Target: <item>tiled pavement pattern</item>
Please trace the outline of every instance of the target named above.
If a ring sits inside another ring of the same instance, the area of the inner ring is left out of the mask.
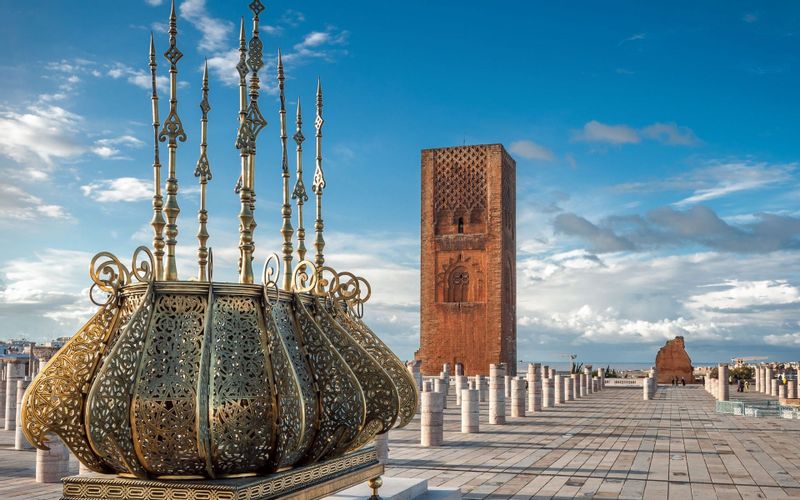
[[[51,500],[59,498],[62,490],[62,483],[48,484],[35,483],[35,468],[36,454],[35,450],[14,451],[14,431],[0,430],[0,499],[6,499],[23,498],[27,500]],[[70,471],[73,475],[78,473],[78,461],[71,456],[70,465]]]
[[[465,498],[675,498],[679,500],[725,498],[767,498],[800,497],[800,421],[773,418],[757,419],[714,414],[714,401],[700,386],[676,388],[661,386],[654,400],[643,402],[641,389],[610,389],[530,417],[509,418],[506,426],[488,426],[488,403],[481,404],[481,434],[460,434],[460,411],[451,395],[445,415],[445,446],[426,449],[419,447],[419,417],[405,429],[391,431],[388,475],[428,478],[431,486],[459,486]],[[13,451],[13,432],[0,431],[0,498],[57,499],[62,485],[34,483],[35,451]],[[764,399],[764,395],[745,394],[748,398]],[[77,473],[77,463],[73,459],[70,472]],[[743,396],[732,388],[731,397]]]
[[[699,386],[677,387],[661,386],[654,400],[642,401],[642,389],[609,389],[533,416],[510,418],[505,426],[488,425],[487,404],[482,404],[480,434],[460,434],[460,409],[452,396],[445,411],[445,445],[437,448],[419,447],[419,419],[415,419],[406,429],[391,431],[388,475],[428,478],[431,486],[460,487],[465,498],[620,498],[731,499],[800,497],[800,421],[771,418],[758,419],[715,414],[713,399]],[[763,395],[749,393],[746,398],[764,399]],[[742,396],[731,387],[731,398]]]

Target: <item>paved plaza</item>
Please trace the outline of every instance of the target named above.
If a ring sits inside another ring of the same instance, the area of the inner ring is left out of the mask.
[[[641,389],[609,389],[523,419],[509,417],[506,426],[489,426],[487,402],[482,404],[480,434],[460,433],[460,410],[451,394],[445,414],[445,445],[434,448],[420,448],[418,416],[406,429],[391,431],[388,475],[427,478],[431,486],[460,487],[465,498],[675,498],[680,499],[800,497],[800,457],[797,450],[800,421],[775,418],[758,419],[715,414],[713,399],[699,386],[674,388],[662,385],[653,401],[643,401]],[[42,485],[34,482],[35,452],[12,450],[13,433],[0,430],[0,498],[58,499],[61,484]],[[77,462],[73,461],[71,471],[77,474]],[[732,389],[731,398],[742,396]],[[763,395],[747,394],[754,399]]]

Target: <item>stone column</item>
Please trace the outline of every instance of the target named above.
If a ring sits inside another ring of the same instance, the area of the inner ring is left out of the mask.
[[[587,395],[592,394],[593,392],[591,384],[592,378],[592,366],[587,364],[584,368],[584,373],[586,377]]]
[[[571,384],[573,388],[573,399],[576,400],[581,397],[580,392],[580,374],[576,373],[571,373],[569,376],[571,380]]]
[[[61,479],[69,474],[69,453],[66,447],[59,438],[52,434],[48,436],[47,446],[51,449],[47,450],[36,449],[36,464],[35,481],[41,483],[60,483]]]
[[[479,391],[475,388],[475,384],[471,381],[469,389],[462,389],[462,393],[461,398],[462,402],[461,409],[461,433],[479,433],[479,412],[480,408],[479,399]]]
[[[479,398],[480,402],[488,402],[488,396],[489,390],[488,379],[484,376],[480,375],[476,375],[476,380],[478,384],[477,386],[479,391]]]
[[[539,364],[528,364],[527,380],[528,384],[528,411],[532,413],[540,412],[542,408],[542,389],[541,368]]]
[[[764,386],[764,394],[769,395],[771,394],[772,381],[773,375],[773,370],[769,365],[765,369],[763,388]]]
[[[455,382],[456,404],[461,406],[461,395],[462,397],[461,391],[468,387],[467,377],[461,375],[457,375],[456,374],[454,384]],[[456,365],[457,372],[460,365]]]
[[[787,398],[790,399],[797,399],[797,393],[798,381],[796,380],[788,380],[787,383],[788,384],[787,391]]]
[[[649,376],[643,380],[643,400],[650,400],[651,398],[651,386],[650,382],[651,378]]]
[[[564,401],[563,399],[562,376],[557,374],[553,377],[554,383],[554,405],[557,406],[563,405]]]
[[[779,380],[777,379],[772,379],[771,382],[771,388],[770,395],[773,396],[777,397],[778,395]]]
[[[718,398],[719,401],[729,401],[729,386],[728,382],[729,378],[729,369],[728,364],[724,363],[718,364],[718,379],[720,383]]]
[[[511,390],[511,417],[526,417],[525,402],[525,381],[515,377],[510,380]]]
[[[755,390],[760,393],[763,392],[763,366],[757,366],[755,370]]]
[[[451,373],[451,367],[450,363],[444,363],[443,365],[443,369],[442,372],[448,379]]]
[[[0,417],[4,426],[6,399],[7,385],[5,381],[7,369],[6,368],[6,362],[2,361],[0,364]]]
[[[5,416],[5,430],[10,431],[15,430],[16,426],[17,392],[17,381],[24,377],[25,365],[21,363],[8,363],[6,373],[6,393]]]
[[[574,401],[574,380],[572,376],[568,374],[569,375],[565,375],[565,384],[566,388],[565,401]]]
[[[787,385],[780,383],[778,385],[778,398],[781,399],[786,399],[787,395]]]
[[[445,378],[438,378],[434,379],[434,383],[433,388],[434,392],[440,393],[442,396],[442,408],[445,409],[447,408],[447,384]]]
[[[421,361],[417,360],[412,360],[407,363],[407,368],[416,382],[419,390],[422,391],[422,383],[423,379],[420,371]]]
[[[489,424],[500,425],[505,424],[505,415],[506,411],[505,404],[505,390],[504,386],[505,368],[504,364],[490,364],[489,389]]]
[[[375,436],[374,441],[374,445],[376,450],[378,462],[385,465],[388,460],[389,450],[388,439],[389,435],[389,431],[387,431],[382,433]]]
[[[605,368],[598,368],[599,388],[601,390],[603,390],[605,385]]]
[[[504,384],[505,398],[510,401],[511,395],[511,378],[513,378],[509,375],[505,375],[504,378]]]
[[[547,377],[542,380],[542,408],[551,408],[555,406],[554,379]]]
[[[587,395],[586,382],[586,378],[584,373],[579,373],[579,385],[580,385],[579,389],[580,397],[586,397]]]
[[[455,368],[455,375],[458,376],[462,376],[464,375],[463,370],[463,364],[459,363],[456,363]]]
[[[421,437],[421,446],[425,447],[440,446],[443,442],[443,394],[433,391],[426,391],[421,394],[421,419],[420,423]]]
[[[30,380],[27,376],[26,378],[17,380],[16,397],[16,422],[20,422],[20,414],[22,405],[22,401],[25,391],[30,383]],[[15,450],[21,450],[32,449],[33,447],[24,436],[22,432],[22,425],[17,425],[15,429]]]

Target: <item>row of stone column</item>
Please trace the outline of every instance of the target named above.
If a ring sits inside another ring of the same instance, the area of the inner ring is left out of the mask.
[[[797,399],[798,395],[798,380],[787,380],[785,384],[779,379],[777,369],[768,365],[766,366],[757,366],[755,369],[755,390],[763,394],[780,398]]]
[[[506,423],[507,405],[512,417],[525,417],[528,412],[535,413],[587,396],[602,389],[604,385],[604,369],[599,369],[597,377],[591,377],[591,366],[586,367],[582,373],[562,375],[547,366],[529,364],[526,379],[506,375],[506,364],[491,364],[489,378],[477,375],[471,379],[457,372],[454,380],[456,404],[461,407],[461,431],[465,433],[479,433],[480,402],[488,401],[489,421],[490,425],[502,425]],[[450,381],[448,366],[434,380],[423,380],[418,371],[419,363],[409,363],[409,370],[421,384],[421,446],[440,446],[443,441],[443,421]]]

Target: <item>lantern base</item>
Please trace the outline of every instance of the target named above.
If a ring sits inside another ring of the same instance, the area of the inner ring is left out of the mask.
[[[96,500],[113,498],[136,499],[191,500],[264,500],[276,498],[309,499],[325,496],[381,476],[385,467],[378,462],[375,449],[370,447],[330,460],[306,466],[289,469],[265,476],[230,479],[173,481],[129,479],[111,475],[93,473],[62,478],[64,483],[62,500]]]

